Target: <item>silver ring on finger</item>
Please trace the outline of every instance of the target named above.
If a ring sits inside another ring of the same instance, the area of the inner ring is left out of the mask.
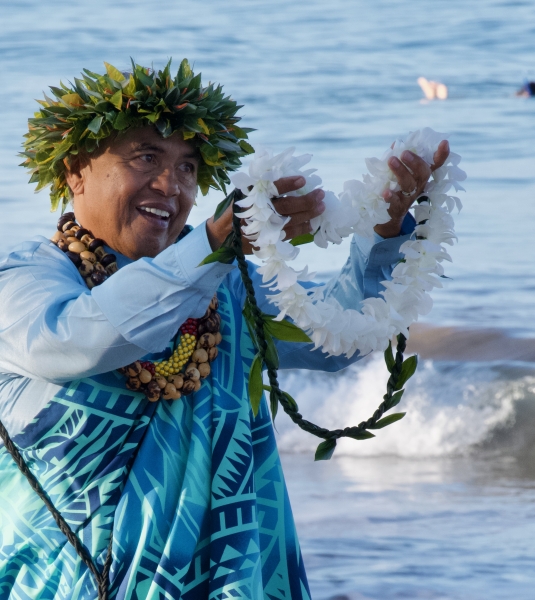
[[[411,192],[406,192],[402,190],[401,189],[401,194],[406,197],[408,197],[412,196],[417,193],[418,187],[417,189],[417,185]]]

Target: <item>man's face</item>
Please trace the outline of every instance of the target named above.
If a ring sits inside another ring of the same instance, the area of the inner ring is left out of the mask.
[[[74,209],[76,217],[81,226],[92,231],[94,236],[102,239],[113,249],[133,259],[144,257],[153,257],[175,242],[184,225],[194,203],[197,190],[198,155],[192,145],[184,141],[179,132],[164,140],[153,127],[149,126],[130,130],[116,138],[100,156],[91,159],[78,170],[68,173],[67,180],[74,194]]]

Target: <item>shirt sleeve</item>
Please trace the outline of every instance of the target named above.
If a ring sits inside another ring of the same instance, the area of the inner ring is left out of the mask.
[[[359,309],[362,301],[370,297],[377,297],[384,288],[381,282],[392,279],[392,270],[401,258],[400,246],[411,237],[415,226],[414,218],[409,213],[405,218],[399,237],[385,239],[376,234],[369,238],[354,235],[351,241],[350,256],[339,274],[329,281],[326,286],[326,296],[336,299],[344,309]],[[350,360],[343,356],[333,356],[329,357],[320,350],[313,350],[313,345],[304,343],[292,343],[276,341],[281,370],[295,368],[328,371],[334,372],[345,368],[363,357],[356,352]],[[256,272],[254,265],[250,265],[249,272],[254,285],[259,307],[268,314],[276,314],[276,309],[268,300],[268,289],[262,285],[261,277]],[[315,284],[302,283],[306,288]],[[245,295],[244,289],[240,288],[239,293]]]
[[[0,371],[57,383],[85,377],[119,368],[149,353],[163,350],[180,325],[189,317],[201,317],[224,277],[235,267],[218,263],[196,267],[211,251],[203,223],[182,240],[168,248],[153,259],[145,258],[126,265],[101,285],[89,290],[73,264],[58,248],[44,238],[24,244],[0,262]]]

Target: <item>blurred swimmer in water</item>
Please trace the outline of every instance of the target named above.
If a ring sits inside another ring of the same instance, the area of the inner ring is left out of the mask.
[[[535,82],[533,81],[527,82],[529,81],[525,82],[521,89],[520,89],[516,92],[516,96],[525,97],[535,97]]]
[[[443,100],[447,99],[448,95],[448,90],[445,84],[439,82],[427,80],[425,77],[418,77],[417,82],[420,86],[427,100],[431,100],[438,99]]]

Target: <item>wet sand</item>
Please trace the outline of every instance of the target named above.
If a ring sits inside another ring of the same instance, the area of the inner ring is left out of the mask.
[[[435,327],[423,324],[414,324],[410,330],[410,339],[408,343],[408,353],[417,353],[424,359],[471,361],[491,361],[508,360],[530,362],[535,362],[535,338],[516,338],[508,336],[506,330],[494,329],[469,329],[449,327]]]

